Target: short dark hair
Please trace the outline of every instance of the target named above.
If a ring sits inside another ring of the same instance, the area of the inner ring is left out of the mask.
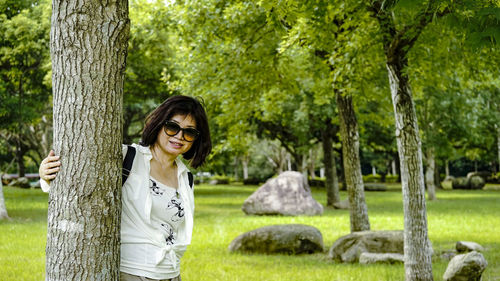
[[[201,103],[198,99],[187,96],[179,95],[170,97],[166,100],[146,117],[145,124],[142,134],[142,138],[140,144],[144,146],[152,146],[156,141],[159,133],[166,121],[170,120],[174,116],[178,114],[183,115],[190,115],[196,121],[196,128],[200,133],[199,137],[194,142],[190,150],[183,154],[184,158],[189,161],[191,167],[196,168],[202,165],[205,161],[206,157],[210,154],[212,147],[209,128],[207,115]]]

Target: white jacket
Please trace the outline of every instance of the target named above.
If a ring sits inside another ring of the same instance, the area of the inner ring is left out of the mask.
[[[133,144],[132,146],[136,148],[136,154],[131,171],[122,189],[121,241],[122,244],[128,243],[133,244],[152,244],[156,250],[149,255],[155,258],[156,265],[161,265],[164,269],[167,264],[170,272],[167,277],[164,275],[144,276],[143,271],[134,269],[141,265],[128,264],[122,260],[120,264],[121,271],[131,274],[152,278],[167,279],[177,277],[180,273],[180,259],[191,242],[193,226],[194,204],[194,197],[193,188],[189,187],[188,171],[187,167],[178,159],[175,160],[178,168],[178,191],[185,206],[184,210],[185,214],[185,218],[178,230],[176,245],[167,245],[164,234],[151,224],[151,219],[152,197],[149,189],[150,167],[150,161],[153,157],[149,147]],[[44,192],[48,192],[51,186],[43,180],[41,180],[41,187]],[[127,146],[123,145],[122,149],[124,158],[127,151]],[[146,268],[143,270],[150,270],[150,268]]]

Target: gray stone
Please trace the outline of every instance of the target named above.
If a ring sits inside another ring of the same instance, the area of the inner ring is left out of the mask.
[[[30,188],[30,184],[28,178],[24,177],[20,177],[20,178],[13,179],[8,185],[10,186],[14,186],[22,188]]]
[[[485,185],[485,180],[481,176],[475,175],[469,178],[469,188],[472,189],[482,189]]]
[[[453,250],[447,250],[442,252],[441,252],[439,256],[440,258],[449,262],[451,259],[457,255],[457,252]]]
[[[469,179],[464,177],[458,177],[454,179],[453,178],[452,185],[452,189],[469,189]]]
[[[475,251],[473,251],[466,254],[457,255],[450,261],[446,270],[443,276],[443,281],[481,281],[481,276],[488,264],[486,260],[482,254]]]
[[[363,231],[361,232],[354,232],[338,239],[329,250],[329,257],[332,259],[343,262],[358,262],[361,253],[393,253],[404,254],[404,236],[403,231]]]
[[[360,255],[359,259],[359,263],[362,264],[366,264],[385,263],[404,263],[404,256],[403,254],[391,253],[371,253],[365,252]]]
[[[272,254],[276,253],[299,254],[309,254],[319,252],[324,252],[323,239],[320,232],[317,228],[310,226],[298,224],[287,224],[283,225],[275,225],[262,227],[242,234],[235,238],[230,244],[228,249],[232,252],[238,251],[243,252],[259,253]]]
[[[479,244],[474,242],[466,241],[458,241],[456,244],[456,248],[457,252],[461,253],[475,251],[479,252],[483,252],[484,250],[484,248]]]
[[[465,178],[466,177],[461,177],[455,178],[452,182],[452,188],[455,189],[481,189],[485,186],[485,182],[486,183],[484,178],[478,175],[471,174],[471,175]]]
[[[242,209],[246,214],[261,215],[321,215],[324,207],[313,198],[309,187],[302,174],[298,172],[290,171],[281,173],[278,177],[269,180],[244,201]]]
[[[347,209],[348,211],[349,207],[350,209],[349,200],[348,199],[338,202],[334,203],[333,206],[334,208],[339,209]]]

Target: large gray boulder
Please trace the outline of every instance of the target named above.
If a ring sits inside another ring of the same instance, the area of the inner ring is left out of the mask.
[[[329,250],[329,257],[337,261],[346,262],[358,262],[359,258],[362,253],[391,253],[404,254],[404,236],[403,231],[364,231],[360,232],[354,232],[338,239]]]
[[[443,276],[443,281],[481,281],[481,276],[488,264],[486,260],[482,254],[475,251],[473,251],[466,254],[457,255],[450,261],[446,270]]]
[[[482,189],[485,185],[486,184],[485,180],[481,176],[475,175],[469,178],[469,188],[472,189]]]
[[[388,263],[392,264],[397,263],[404,263],[404,256],[403,254],[393,253],[371,253],[365,252],[360,255],[359,259],[359,263],[362,264],[367,264],[384,263]]]
[[[461,177],[455,178],[452,182],[452,189],[482,189],[485,185],[485,181],[483,177],[477,175],[473,175],[466,178],[465,177]]]
[[[269,180],[244,201],[242,209],[246,214],[261,215],[321,215],[323,212],[323,206],[312,197],[310,189],[301,173],[292,171],[282,172],[278,177]]]
[[[457,177],[452,180],[452,189],[469,189],[469,179],[465,177]]]
[[[271,254],[277,253],[298,254],[309,254],[319,252],[323,252],[323,239],[321,233],[317,228],[310,226],[298,224],[286,224],[284,225],[275,225],[262,227],[242,234],[235,238],[230,244],[228,249],[232,252],[238,251],[245,252]]]

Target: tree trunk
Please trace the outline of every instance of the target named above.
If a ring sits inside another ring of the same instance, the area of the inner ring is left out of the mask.
[[[0,220],[4,220],[5,219],[9,220],[11,218],[9,218],[5,203],[3,192],[3,184],[1,180],[1,178],[2,174],[0,172]]]
[[[449,167],[449,161],[447,158],[445,161],[445,179],[448,180],[450,176]]]
[[[243,174],[243,178],[244,180],[248,179],[248,163],[249,161],[248,156],[243,156],[242,161]]]
[[[234,162],[233,168],[234,180],[237,181],[239,180],[239,173],[238,169],[239,163],[239,158],[238,156],[234,156],[234,160],[233,164]]]
[[[315,161],[316,159],[315,154],[312,148],[309,151],[309,160],[310,162],[308,166],[310,177],[311,175],[311,179],[315,179],[316,178],[315,171]]]
[[[16,146],[16,156],[18,167],[18,177],[24,177],[25,175],[24,155],[25,153],[23,146],[22,140],[23,130],[23,100],[24,96],[23,85],[23,75],[21,74],[18,85],[18,92],[19,96],[18,105],[18,119],[17,130],[18,130]]]
[[[392,98],[395,115],[397,144],[399,153],[404,212],[404,226],[405,277],[407,281],[414,280],[433,280],[432,271],[431,254],[432,252],[428,236],[426,211],[425,190],[423,171],[421,147],[416,114],[406,71],[407,61],[404,54],[398,54],[401,56],[387,57],[387,65]]]
[[[308,178],[307,155],[303,154],[301,154],[301,160],[297,161],[297,164],[300,165],[299,171],[301,172],[303,176],[307,183],[308,181],[309,183]]]
[[[24,148],[24,146],[21,139],[22,135],[22,134],[20,131],[17,137],[16,157],[18,166],[18,176],[20,177],[24,177],[25,175],[24,155],[26,152]]]
[[[392,171],[391,175],[393,176],[397,175],[396,168],[396,162],[393,158],[393,160],[391,160],[391,171]]]
[[[441,178],[439,168],[439,166],[435,164],[434,177],[434,182],[436,189],[443,189],[443,187],[441,183]]]
[[[90,0],[86,1],[54,0],[52,14],[51,45],[54,112],[54,147],[56,154],[61,156],[62,166],[57,178],[53,182],[49,197],[47,245],[46,250],[46,280],[119,280],[121,192],[121,162],[123,81],[129,29],[128,4],[127,0],[105,1]]]
[[[287,160],[287,169],[288,171],[292,171],[292,166],[291,157],[289,153],[287,153],[286,162]]]
[[[333,207],[334,203],[340,202],[339,186],[338,182],[338,178],[337,174],[336,167],[335,157],[332,145],[333,145],[333,133],[334,135],[333,127],[329,118],[326,123],[327,127],[323,132],[322,136],[322,140],[324,156],[323,162],[325,169],[325,178],[326,176],[325,184],[327,195],[327,201],[326,205]]]
[[[498,160],[498,167],[499,167],[498,171],[500,171],[500,125],[497,124],[496,126],[497,132],[497,144]]]
[[[336,97],[339,113],[343,155],[345,182],[347,186],[350,208],[350,218],[351,232],[370,230],[370,226],[367,207],[364,194],[364,187],[361,169],[359,153],[359,137],[357,120],[355,114],[351,96],[343,96],[339,93],[336,93]]]
[[[432,147],[428,147],[427,150],[427,156],[426,158],[427,166],[425,174],[425,181],[427,189],[428,197],[429,200],[436,200],[436,196],[435,192],[436,188],[435,183],[435,161],[434,148]]]

